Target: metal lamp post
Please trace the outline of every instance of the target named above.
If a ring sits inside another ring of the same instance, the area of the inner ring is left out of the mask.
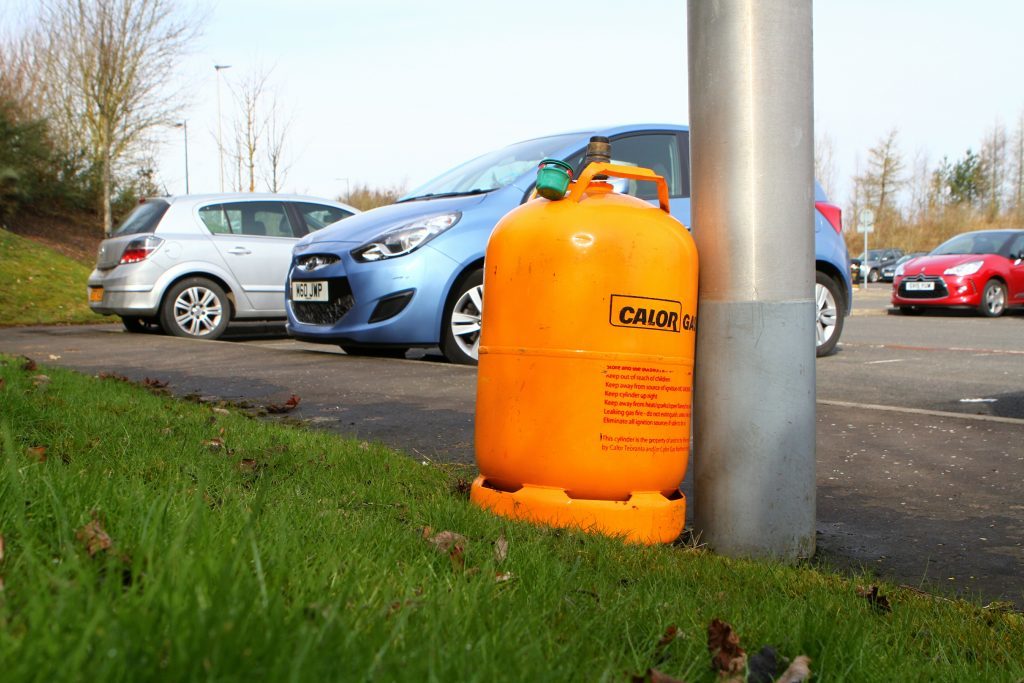
[[[186,195],[190,194],[189,181],[188,143],[187,120],[182,120],[184,121],[175,124],[174,127],[183,129],[184,137],[184,151],[185,173],[185,185]]]

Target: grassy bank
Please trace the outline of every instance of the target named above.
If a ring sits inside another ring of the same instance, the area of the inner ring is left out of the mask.
[[[87,266],[33,241],[0,229],[0,290],[0,325],[100,322],[104,319],[90,310],[87,303],[86,282],[91,269]]]
[[[625,680],[653,669],[690,682],[720,680],[710,667],[706,630],[714,618],[731,623],[749,652],[769,644],[788,660],[807,654],[816,681],[1017,681],[1024,677],[1024,623],[1019,615],[929,597],[882,584],[889,606],[857,596],[855,583],[809,569],[728,560],[685,547],[634,548],[609,539],[509,522],[477,510],[467,502],[457,472],[421,463],[381,447],[246,417],[235,409],[177,401],[115,379],[89,378],[7,357],[0,368],[0,579],[0,670],[6,680]]]

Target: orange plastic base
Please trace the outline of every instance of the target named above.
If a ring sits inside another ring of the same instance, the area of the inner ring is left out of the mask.
[[[627,501],[592,500],[570,498],[563,489],[525,485],[515,492],[502,491],[485,485],[485,478],[480,474],[472,484],[471,499],[474,503],[498,515],[561,527],[574,527],[586,531],[621,537],[626,541],[645,544],[670,543],[681,534],[685,523],[686,498],[680,493],[678,498],[670,499],[658,492],[634,492]]]

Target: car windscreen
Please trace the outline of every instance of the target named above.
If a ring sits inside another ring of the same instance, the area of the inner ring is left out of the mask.
[[[480,193],[506,187],[524,173],[537,166],[542,159],[549,157],[581,137],[577,134],[548,137],[521,142],[484,155],[458,166],[411,192],[399,201],[406,201],[418,198]]]
[[[148,200],[135,208],[118,227],[112,234],[117,235],[124,235],[154,232],[157,226],[169,207],[168,202],[161,200]]]
[[[932,251],[930,255],[975,255],[999,253],[1011,237],[1011,233],[989,232],[977,232],[959,235],[942,244]]]

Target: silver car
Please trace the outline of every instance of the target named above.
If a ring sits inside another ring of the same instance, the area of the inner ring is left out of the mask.
[[[305,235],[359,212],[353,207],[329,200],[297,195],[247,194],[192,195],[146,199],[100,246],[96,266],[88,280],[89,306],[99,314],[120,316],[127,331],[136,332],[162,330],[173,335],[214,340],[223,334],[230,320],[285,318],[284,290],[294,244]]]

